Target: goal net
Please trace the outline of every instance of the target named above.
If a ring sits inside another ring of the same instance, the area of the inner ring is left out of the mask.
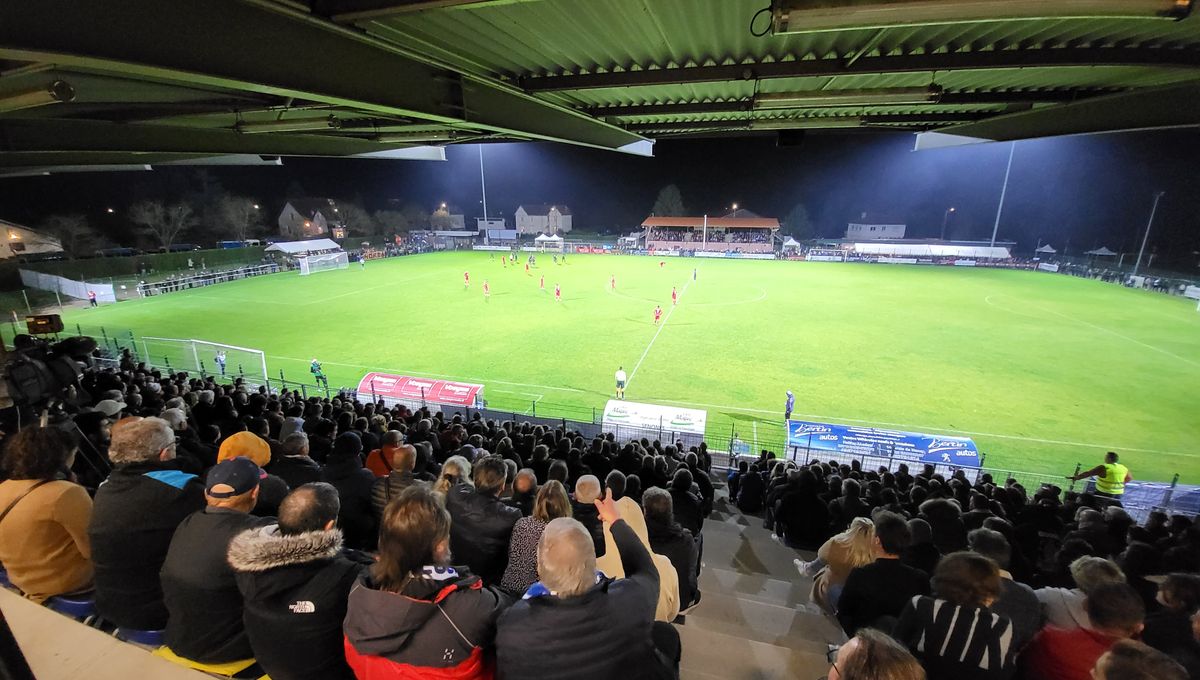
[[[349,265],[348,255],[344,252],[307,256],[298,258],[298,262],[301,275],[307,275],[318,272],[339,269],[346,269]]]
[[[140,341],[142,353],[140,359],[149,365],[161,370],[177,372],[184,371],[198,375],[222,377],[229,381],[240,377],[250,386],[266,385],[268,378],[265,353],[260,350],[201,340],[153,337],[141,337]]]

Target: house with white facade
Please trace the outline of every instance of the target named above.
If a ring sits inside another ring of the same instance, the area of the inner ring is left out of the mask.
[[[285,205],[278,219],[280,234],[286,237],[299,240],[309,239],[324,236],[329,233],[331,226],[340,225],[341,221],[337,213],[338,209],[334,200],[326,198],[300,198],[289,200]]]
[[[844,239],[853,240],[903,239],[906,231],[906,225],[903,221],[888,217],[863,212],[857,220],[849,222]]]
[[[521,204],[516,211],[516,229],[521,235],[551,234],[571,232],[572,227],[572,215],[569,207],[562,205],[532,204]]]

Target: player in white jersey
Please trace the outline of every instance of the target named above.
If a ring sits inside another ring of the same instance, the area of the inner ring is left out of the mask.
[[[625,387],[627,382],[627,377],[626,373],[623,369],[623,367],[619,367],[615,374],[616,386],[616,394],[617,398],[623,400],[624,398]]]

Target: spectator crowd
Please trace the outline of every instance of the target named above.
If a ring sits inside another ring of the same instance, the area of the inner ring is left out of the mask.
[[[311,678],[441,677],[468,678],[548,678],[677,677],[681,648],[672,620],[701,599],[697,585],[703,522],[715,502],[707,451],[642,440],[619,444],[610,436],[587,440],[567,429],[455,416],[337,398],[310,398],[147,369],[126,357],[120,367],[88,371],[66,397],[64,421],[47,427],[29,426],[7,435],[0,463],[0,557],[8,582],[28,599],[49,604],[62,599],[93,601],[100,623],[126,640],[158,634],[172,655],[194,663],[245,665],[238,677]]]
[[[704,523],[718,501],[708,449],[646,440],[619,442],[609,435],[587,439],[564,428],[445,414],[337,397],[307,397],[151,370],[125,356],[118,368],[90,369],[65,395],[61,421],[9,429],[0,456],[0,560],[10,584],[32,601],[90,600],[103,624],[125,639],[158,634],[171,654],[195,664],[239,664],[241,677],[307,678],[677,678],[682,649],[673,621],[699,602]],[[795,560],[799,574],[812,579],[811,600],[841,625],[850,641],[830,651],[830,679],[1171,680],[1200,676],[1200,526],[1186,518],[1155,514],[1141,527],[1113,500],[1045,485],[1031,492],[1015,481],[898,467],[893,471],[815,460],[801,466],[764,455],[739,462],[726,477],[730,505],[762,520],[784,546],[816,553],[812,561]]]
[[[1013,478],[999,482],[986,473],[973,482],[959,469],[947,478],[928,465],[915,475],[908,468],[865,470],[857,463],[811,461],[802,467],[764,452],[757,461],[742,460],[727,478],[731,498],[744,513],[762,513],[775,538],[790,547],[817,551],[814,561],[795,560],[800,573],[813,579],[812,600],[839,623],[852,642],[839,650],[833,677],[879,678],[1085,680],[1089,678],[1178,680],[1200,677],[1200,526],[1187,517],[1154,512],[1142,527],[1116,502],[1097,494],[1068,492],[1048,483],[1030,492]],[[838,665],[869,651],[895,657],[893,673],[836,674]],[[915,658],[915,666],[892,648],[902,646]]]

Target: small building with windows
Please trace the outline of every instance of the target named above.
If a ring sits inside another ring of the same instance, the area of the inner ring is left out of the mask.
[[[903,220],[896,219],[892,217],[863,212],[857,220],[849,222],[845,235],[845,239],[858,241],[865,240],[892,239],[903,239],[905,235],[906,225]]]
[[[54,253],[62,253],[63,249],[60,240],[42,232],[5,220],[0,220],[0,226],[3,230],[4,236],[4,247],[0,249],[0,259],[36,255],[48,255]]]

